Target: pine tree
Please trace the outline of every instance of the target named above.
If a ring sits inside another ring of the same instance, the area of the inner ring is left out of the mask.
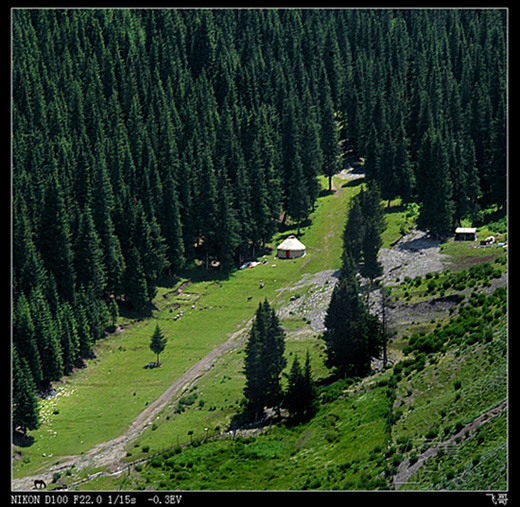
[[[71,300],[74,293],[74,282],[75,274],[73,268],[73,255],[69,219],[61,186],[56,170],[49,180],[45,192],[45,198],[38,230],[37,246],[48,271],[53,274],[56,280],[59,292],[64,298]]]
[[[304,384],[304,377],[299,363],[298,356],[295,356],[289,374],[286,393],[285,394],[283,406],[288,410],[292,417],[296,419],[301,417],[305,401]]]
[[[225,167],[222,167],[219,177],[219,194],[217,200],[217,225],[215,233],[216,252],[220,263],[220,269],[226,273],[230,271],[235,265],[235,256],[236,250],[240,243],[239,228],[239,223],[237,217],[237,213],[232,204],[232,195],[230,186]]]
[[[126,260],[127,268],[125,272],[124,289],[125,299],[131,306],[137,310],[142,310],[150,301],[148,295],[148,286],[146,276],[142,266],[141,258],[136,247],[132,245],[127,259]]]
[[[59,380],[63,374],[63,363],[61,347],[58,337],[58,333],[56,327],[56,323],[51,314],[48,303],[40,289],[34,289],[30,296],[31,314],[32,319],[35,324],[35,339],[38,349],[41,361],[42,371],[42,378],[41,385],[45,388],[49,386],[52,381]]]
[[[301,157],[304,177],[307,185],[306,193],[311,204],[315,203],[319,193],[320,187],[317,177],[323,164],[323,155],[320,143],[319,127],[312,116],[304,123],[302,134],[302,144]]]
[[[64,366],[64,372],[67,374],[71,372],[80,356],[80,349],[79,336],[77,330],[76,320],[74,315],[73,308],[70,303],[66,302],[60,306],[60,311],[58,315],[58,324],[62,354]]]
[[[304,383],[303,381],[304,389],[305,400],[304,409],[304,414],[308,417],[312,417],[317,410],[318,400],[318,394],[315,382],[312,375],[312,370],[311,366],[309,350],[307,350],[306,355],[306,359],[303,372]]]
[[[363,217],[363,233],[361,242],[362,246],[364,263],[360,270],[362,275],[371,279],[374,279],[382,274],[382,267],[378,260],[378,256],[379,250],[382,245],[382,240],[381,235],[386,226],[383,208],[381,204],[381,197],[378,185],[376,184],[369,184],[367,192],[360,194],[361,200],[361,210]]]
[[[184,245],[182,237],[182,225],[178,199],[172,174],[168,174],[163,190],[162,207],[162,211],[160,220],[162,236],[165,238],[165,242],[167,249],[167,257],[170,269],[176,272],[183,267],[185,261],[184,254]]]
[[[158,324],[157,324],[153,334],[151,338],[150,348],[157,356],[157,360],[156,365],[159,366],[160,364],[159,359],[160,355],[164,350],[167,342],[167,338],[163,334],[163,333]]]
[[[95,228],[99,236],[102,253],[102,264],[106,270],[106,279],[105,290],[107,294],[113,294],[120,295],[122,288],[122,283],[125,266],[120,241],[116,233],[113,218],[115,210],[115,197],[105,161],[102,157],[94,169],[93,184],[92,217],[94,221]]]
[[[79,222],[79,226],[74,248],[75,256],[75,270],[77,283],[86,287],[92,283],[97,299],[102,296],[106,285],[106,269],[102,261],[103,255],[99,237],[95,228],[92,216],[90,209],[86,207],[80,215]]]
[[[323,154],[323,173],[328,177],[329,183],[329,190],[332,190],[332,176],[338,172],[340,165],[340,157],[339,130],[337,125],[333,103],[330,93],[330,88],[326,77],[321,81],[324,83],[322,92],[324,95],[322,108],[321,133],[320,143]]]
[[[452,183],[449,172],[448,158],[445,146],[441,139],[439,132],[435,128],[430,128],[423,137],[419,157],[420,173],[418,173],[418,187],[421,206],[418,222],[419,227],[426,229],[436,236],[451,230],[453,223]]]
[[[244,370],[246,377],[246,384],[244,390],[244,395],[247,400],[247,407],[250,413],[254,415],[255,420],[264,413],[264,407],[280,407],[282,400],[282,392],[280,384],[280,375],[287,362],[283,356],[285,348],[285,334],[279,323],[274,311],[266,299],[264,303],[260,303],[255,315],[246,346],[246,353]]]
[[[18,427],[25,436],[27,430],[34,430],[38,428],[40,424],[39,417],[38,402],[35,387],[31,375],[30,370],[25,360],[20,358],[15,347],[12,353],[13,360],[12,399],[13,408],[12,409],[12,424],[15,431]]]
[[[344,256],[349,256],[352,261],[356,264],[360,262],[362,254],[363,248],[364,222],[364,217],[360,202],[359,193],[358,196],[354,197],[351,201],[343,233],[343,250],[342,254],[343,260],[343,266],[348,265]]]
[[[35,384],[38,385],[41,383],[43,376],[40,355],[36,341],[35,332],[35,328],[31,314],[29,305],[23,292],[17,300],[14,306],[13,317],[13,344],[20,354],[20,358],[26,360],[28,366]]]
[[[14,204],[13,245],[13,253],[12,257],[13,265],[13,295],[21,293],[29,294],[34,287],[43,287],[45,283],[47,275],[41,256],[35,245],[33,232],[29,222],[29,216],[27,208],[21,196]]]
[[[332,296],[325,319],[326,330],[323,336],[326,344],[327,366],[336,368],[339,376],[356,375],[363,375],[370,371],[370,359],[378,354],[380,343],[379,322],[377,317],[369,314],[359,294],[359,289],[353,271],[350,276],[343,276],[335,287]]]
[[[307,192],[307,184],[305,180],[301,157],[301,145],[300,130],[293,96],[289,95],[284,99],[284,121],[282,142],[284,173],[285,204],[288,213],[297,224],[299,234],[302,221],[306,219],[308,214],[310,205]]]
[[[300,421],[313,416],[316,410],[317,394],[315,385],[312,376],[309,351],[307,351],[305,365],[303,371],[299,363],[298,356],[295,356],[288,378],[287,388],[285,393],[283,406],[288,409],[293,420]]]
[[[265,396],[266,406],[277,407],[281,406],[282,398],[282,391],[280,383],[280,376],[286,364],[286,359],[284,358],[285,344],[285,333],[281,327],[278,318],[266,299],[263,304],[264,308],[264,312],[267,318],[266,335],[263,342],[264,352],[263,350],[264,374],[266,379],[265,390]]]
[[[155,217],[156,216],[148,217],[141,202],[139,201],[135,206],[135,221],[132,228],[132,241],[138,252],[143,274],[146,281],[146,293],[147,301],[151,301],[155,296],[157,292],[157,281],[168,265],[166,254],[167,246],[164,239],[160,233],[160,228]]]
[[[75,293],[74,310],[74,314],[76,321],[76,329],[78,334],[79,348],[79,354],[82,359],[90,356],[93,344],[92,339],[92,334],[87,312],[88,304],[86,300],[86,294],[84,289],[82,286],[79,291]]]

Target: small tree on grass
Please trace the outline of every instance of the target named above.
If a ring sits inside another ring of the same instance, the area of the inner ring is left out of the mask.
[[[160,353],[164,350],[166,345],[167,339],[163,334],[161,329],[157,324],[155,330],[151,338],[150,348],[157,356],[157,365],[160,365],[159,358]]]

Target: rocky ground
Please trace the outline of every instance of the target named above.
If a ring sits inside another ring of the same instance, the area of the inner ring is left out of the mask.
[[[325,331],[324,320],[334,287],[339,280],[339,270],[326,270],[313,275],[304,274],[301,280],[294,285],[290,287],[288,291],[284,288],[283,297],[289,300],[287,304],[283,305],[278,311],[279,318],[286,318],[292,315],[305,319],[309,322],[313,330],[317,332],[321,332]]]
[[[448,256],[440,253],[440,241],[430,237],[426,232],[415,229],[408,234],[404,236],[395,244],[390,248],[384,248],[380,250],[379,259],[383,267],[384,274],[381,278],[384,285],[393,285],[402,282],[406,276],[413,278],[417,276],[423,276],[430,272],[438,272],[444,270],[444,263],[448,260]]]
[[[384,285],[391,285],[399,283],[406,277],[423,276],[430,272],[443,271],[445,260],[449,257],[440,253],[440,241],[432,239],[423,231],[415,230],[404,236],[393,247],[381,249],[379,256],[384,271],[381,280]],[[305,319],[309,322],[313,330],[317,332],[325,331],[324,320],[333,290],[339,279],[339,270],[326,270],[314,275],[305,274],[299,281],[290,287],[284,289],[283,296],[288,302],[281,307],[278,312],[280,318],[286,318],[291,315]],[[418,315],[430,319],[432,313],[442,312],[446,311],[458,302],[449,298],[438,298],[434,300],[418,303],[414,305],[394,305],[389,309],[390,313],[401,312],[401,316],[395,314],[391,317],[394,321],[401,320],[405,322],[410,318]],[[382,311],[380,290],[372,289],[369,295],[369,306],[371,311],[380,315]],[[401,309],[406,306],[406,310]]]

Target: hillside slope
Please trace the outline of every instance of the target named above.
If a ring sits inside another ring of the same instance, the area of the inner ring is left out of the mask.
[[[345,489],[356,490],[394,489],[444,490],[507,490],[507,294],[504,267],[505,254],[497,249],[494,262],[474,260],[475,267],[427,274],[411,288],[407,280],[393,286],[395,318],[392,324],[399,331],[390,344],[390,356],[395,364],[368,377],[334,381],[326,378],[326,370],[319,366],[320,340],[312,330],[315,319],[304,320],[306,308],[315,313],[319,294],[326,298],[329,288],[323,284],[323,292],[311,284],[306,290],[305,281],[295,284],[289,294],[304,293],[285,307],[283,322],[289,327],[288,340],[295,354],[306,345],[314,351],[314,364],[321,384],[319,411],[312,420],[295,426],[272,417],[260,424],[231,431],[224,428],[210,438],[202,431],[195,432],[193,445],[177,446],[171,440],[169,448],[133,467],[122,477],[105,477],[89,482],[88,488],[223,490],[237,489],[270,490]],[[230,367],[236,372],[241,360],[239,352],[222,360],[215,377],[223,380]],[[452,302],[441,311],[429,313],[426,321],[422,306],[435,306],[435,300],[452,296]],[[194,392],[206,396],[212,382],[209,378]],[[426,285],[432,280],[448,293],[442,296]],[[451,283],[456,277],[459,281],[458,290]],[[398,316],[407,316],[406,322],[401,323]],[[457,260],[451,257],[451,268]],[[406,290],[409,298],[401,298]]]
[[[321,404],[318,414],[309,422],[295,426],[285,424],[246,429],[207,440],[203,439],[188,447],[171,449],[116,481],[117,486],[129,489],[252,489],[257,490],[356,489],[458,489],[507,490],[507,430],[506,339],[505,318],[501,316],[493,327],[493,337],[490,342],[452,347],[444,353],[432,355],[429,359],[410,360],[360,381],[338,381],[321,388]]]

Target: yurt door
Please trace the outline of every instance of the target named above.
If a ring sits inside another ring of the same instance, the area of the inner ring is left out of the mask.
[[[290,257],[290,250],[286,250],[286,259],[289,259]]]

